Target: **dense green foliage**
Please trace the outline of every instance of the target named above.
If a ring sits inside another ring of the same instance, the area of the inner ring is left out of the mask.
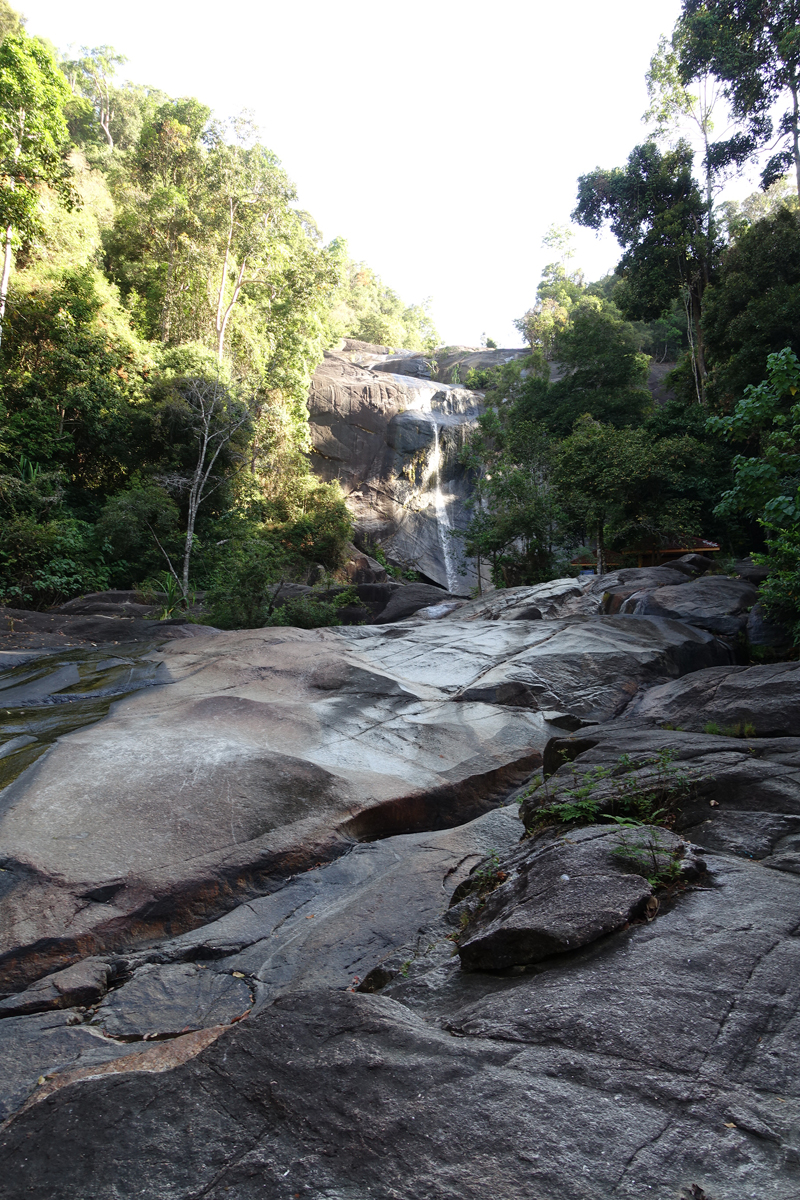
[[[733,135],[714,146],[713,159],[715,165],[742,164],[756,149],[770,145],[771,155],[761,175],[765,188],[792,169],[800,190],[800,111],[797,104],[800,91],[800,3],[796,0],[683,0],[683,11],[677,28],[681,75],[686,81],[708,72],[721,82],[737,126]],[[774,119],[776,106],[779,110],[777,124]]]
[[[311,217],[297,208],[295,188],[248,118],[219,122],[201,101],[118,82],[114,73],[126,60],[111,47],[87,48],[59,64],[47,44],[26,34],[16,13],[0,0],[0,207],[5,250],[0,302],[0,603],[44,607],[78,593],[109,587],[136,587],[166,577],[185,600],[194,588],[207,586],[222,620],[263,623],[265,586],[339,566],[352,526],[339,489],[316,481],[308,468],[307,398],[309,379],[325,348],[346,336],[430,350],[437,338],[425,306],[406,305],[363,264],[352,264],[340,239],[325,245]],[[306,609],[296,620],[337,620],[335,613]]]
[[[723,516],[741,511],[759,520],[765,530],[769,556],[765,559],[774,567],[765,587],[765,599],[774,614],[792,627],[796,638],[800,638],[800,360],[793,351],[787,349],[768,356],[767,377],[759,386],[748,386],[731,415],[709,419],[709,427],[734,443],[747,444],[752,453],[737,455],[733,460],[734,484],[721,498],[717,510]]]
[[[553,229],[544,240],[561,258],[545,267],[534,306],[516,323],[530,345],[530,358],[471,378],[486,391],[487,411],[461,457],[476,478],[476,494],[465,544],[470,553],[490,561],[496,584],[535,582],[569,569],[569,559],[607,566],[609,556],[627,563],[697,536],[715,539],[732,555],[765,549],[772,572],[763,594],[771,610],[800,634],[800,477],[798,469],[797,355],[800,351],[800,229],[796,188],[775,172],[795,164],[791,152],[797,117],[791,105],[777,127],[784,147],[765,170],[766,192],[737,205],[716,203],[724,172],[763,141],[772,103],[797,97],[797,5],[769,0],[740,3],[687,1],[671,41],[662,38],[647,78],[653,136],[632,151],[624,167],[595,170],[579,178],[575,222],[597,229],[607,222],[624,251],[613,275],[590,285],[570,266],[569,231]],[[715,143],[712,111],[724,95],[739,126]],[[652,364],[666,360],[674,364],[665,383],[673,398],[653,402]],[[702,143],[701,179],[696,178],[691,132]]]

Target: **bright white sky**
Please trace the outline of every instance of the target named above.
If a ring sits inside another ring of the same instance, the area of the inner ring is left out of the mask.
[[[431,296],[435,320],[446,343],[478,344],[483,331],[503,345],[521,344],[511,322],[533,303],[541,267],[555,256],[540,244],[551,224],[567,224],[575,199],[577,177],[597,166],[620,166],[646,132],[640,118],[647,101],[644,77],[659,36],[672,31],[681,0],[390,0],[117,0],[11,0],[28,16],[27,31],[49,37],[59,48],[111,45],[130,59],[120,77],[159,87],[173,96],[195,95],[223,117],[251,108],[267,145],[278,154],[327,240],[343,235],[354,258],[364,260],[409,303]],[[596,279],[613,267],[620,253],[612,237],[580,230],[574,264]]]

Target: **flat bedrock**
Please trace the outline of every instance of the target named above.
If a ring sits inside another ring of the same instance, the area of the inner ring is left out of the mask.
[[[0,853],[3,857],[0,986],[10,992],[81,957],[195,927],[247,895],[274,890],[289,874],[339,855],[355,839],[457,825],[495,806],[537,766],[551,727],[541,714],[564,710],[590,722],[611,718],[644,685],[727,660],[729,651],[710,634],[670,620],[579,616],[545,621],[416,621],[393,626],[310,631],[270,629],[211,635],[168,645],[159,657],[158,678],[172,683],[138,692],[115,705],[107,718],[63,738],[1,794]]]
[[[107,718],[64,736],[2,793],[0,885],[6,991],[0,1013],[0,1109],[10,1117],[0,1140],[8,1196],[77,1199],[310,1196],[316,1200],[453,1200],[536,1196],[538,1200],[674,1199],[700,1188],[710,1200],[794,1199],[800,1189],[800,970],[800,748],[796,665],[736,668],[725,625],[716,637],[708,621],[747,621],[741,580],[692,605],[705,565],[687,562],[423,606],[397,623],[307,632],[288,629],[219,633],[168,644],[146,660],[158,683],[115,704]],[[607,823],[623,787],[669,793],[672,830]],[[591,826],[537,827],[536,810],[587,786],[600,804]],[[637,593],[667,599],[660,616],[619,612]],[[541,760],[552,777],[536,791],[528,783]],[[15,679],[41,698],[44,681]],[[518,810],[536,832],[523,842]]]

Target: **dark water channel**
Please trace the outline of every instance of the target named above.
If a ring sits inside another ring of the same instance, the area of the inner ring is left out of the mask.
[[[112,702],[142,688],[157,684],[160,662],[149,659],[157,642],[120,644],[103,648],[77,648],[62,652],[36,651],[5,652],[0,655],[0,789],[9,784],[59,737],[98,720],[106,715]]]

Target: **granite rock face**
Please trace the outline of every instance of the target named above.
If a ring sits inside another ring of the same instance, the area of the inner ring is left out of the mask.
[[[717,634],[734,637],[747,626],[748,614],[755,603],[758,595],[756,588],[746,580],[728,578],[724,576],[708,576],[677,587],[669,586],[662,587],[641,597],[635,594],[627,599],[620,610],[638,615],[658,615],[686,621]]]
[[[6,941],[0,1047],[0,1162],[8,1197],[118,1200],[132,1189],[150,1200],[308,1195],[318,1200],[483,1200],[487,1196],[574,1200],[776,1197],[793,1200],[800,1189],[800,1040],[797,1029],[800,886],[800,740],[791,728],[798,691],[794,664],[736,669],[729,646],[703,627],[700,602],[685,605],[690,620],[602,612],[613,587],[685,592],[699,580],[692,563],[664,578],[611,574],[424,606],[387,624],[313,631],[268,628],[170,643],[146,659],[156,686],[127,697],[103,720],[64,737],[0,795],[0,928]],[[52,679],[13,677],[38,700],[72,686],[74,664],[54,658]],[[559,823],[540,809],[577,798],[592,809],[591,824]],[[670,825],[625,827],[611,820],[632,806]],[[699,732],[730,717],[744,737]],[[755,733],[744,728],[747,704],[765,714]],[[550,779],[534,791],[539,762]],[[36,1013],[37,1002],[71,1007]]]
[[[433,356],[345,339],[339,349],[328,352],[313,376],[308,402],[313,468],[323,480],[340,482],[355,520],[357,540],[366,543],[380,542],[391,560],[421,572],[428,579],[452,592],[468,596],[478,581],[474,562],[463,558],[462,542],[452,534],[467,527],[471,514],[466,506],[472,495],[472,482],[457,460],[465,438],[483,411],[484,393],[465,387],[470,370],[483,370],[526,358],[525,349],[479,349],[457,346],[439,349]],[[661,396],[663,364],[652,369],[649,384],[654,394]],[[551,377],[558,380],[564,369],[551,363]]]
[[[458,939],[458,954],[466,970],[491,970],[529,964],[572,951],[626,926],[635,918],[645,915],[654,887],[643,872],[685,872],[690,864],[697,871],[687,845],[669,832],[644,826],[634,835],[609,826],[589,826],[543,843],[527,842],[514,853],[498,860],[494,872],[501,881],[472,916]]]
[[[661,725],[669,724],[674,728],[702,731],[709,724],[717,725],[719,732],[744,733],[748,730],[755,738],[800,735],[800,663],[788,662],[750,667],[740,666],[716,667],[698,671],[681,679],[652,688],[635,700],[626,712],[626,718],[649,720]]]
[[[470,516],[464,506],[472,491],[468,476],[457,460],[466,432],[474,426],[483,404],[483,394],[398,371],[409,365],[372,352],[328,353],[315,373],[308,401],[313,469],[323,480],[340,482],[354,517],[357,539],[380,542],[390,559],[417,570],[445,589],[467,596],[477,580],[472,566],[463,558],[460,541],[450,531],[465,528]]]
[[[230,1030],[194,1058],[157,1078],[135,1070],[70,1084],[21,1113],[0,1137],[0,1160],[10,1197],[111,1200],[135,1178],[140,1196],[152,1197],[303,1195],[413,1200],[426,1195],[480,1200],[490,1186],[496,1196],[533,1195],[548,1200],[639,1200],[643,1194],[662,1200],[701,1192],[720,1200],[756,1196],[766,1179],[776,1200],[794,1200],[800,1176],[798,1069],[796,908],[798,881],[725,856],[713,858],[713,886],[691,889],[667,913],[518,974],[464,974],[456,960],[428,948],[379,995],[326,990],[292,992]]]
[[[2,795],[0,851],[5,861],[0,939],[0,986],[12,991],[83,956],[167,931],[179,932],[218,914],[245,894],[269,890],[302,867],[340,855],[351,839],[458,824],[487,810],[537,766],[550,729],[544,713],[568,711],[586,720],[605,720],[624,707],[641,686],[727,659],[727,650],[709,634],[674,622],[623,617],[461,622],[442,620],[312,631],[269,629],[215,635],[173,644],[160,656],[159,679],[173,682],[129,696],[102,722],[76,731],[23,773]]]

